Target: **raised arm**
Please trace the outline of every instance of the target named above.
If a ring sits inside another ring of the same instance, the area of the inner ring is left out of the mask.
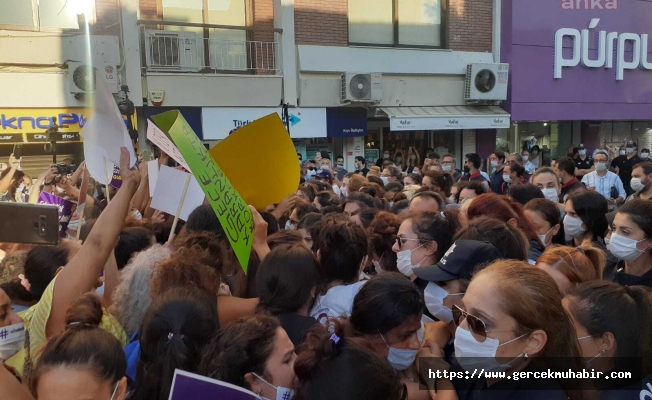
[[[28,202],[32,204],[36,204],[38,200],[40,194],[42,190],[41,187],[45,182],[49,182],[53,180],[56,176],[57,172],[56,166],[51,165],[48,169],[38,176],[36,182],[34,182],[30,191],[30,196]]]
[[[58,275],[54,289],[51,311],[46,328],[46,333],[48,338],[63,331],[65,327],[65,316],[69,307],[79,296],[92,290],[113,249],[122,229],[125,218],[130,208],[130,202],[140,183],[140,175],[137,169],[130,169],[129,153],[125,147],[121,149],[120,171],[123,183],[120,189],[100,216],[80,250]]]
[[[11,182],[15,173],[17,170],[20,160],[21,159],[16,159],[12,153],[9,157],[9,171],[1,181],[0,179],[0,193],[4,193],[8,191],[9,187],[11,186]]]

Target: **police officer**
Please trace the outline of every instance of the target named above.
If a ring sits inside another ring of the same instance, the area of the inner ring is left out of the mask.
[[[637,154],[637,145],[635,141],[628,141],[626,144],[625,153],[626,153],[624,157],[618,157],[618,161],[614,160],[616,165],[611,165],[617,175],[618,174],[622,181],[626,192],[628,196],[635,192],[630,185],[631,176],[634,166],[643,161]]]
[[[578,148],[578,154],[575,160],[576,168],[575,172],[575,176],[581,179],[585,175],[595,170],[593,158],[587,155],[587,151],[583,144],[580,144]]]

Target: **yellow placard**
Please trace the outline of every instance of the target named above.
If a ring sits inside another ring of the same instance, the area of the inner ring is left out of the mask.
[[[294,145],[279,115],[275,113],[255,121],[237,130],[209,151],[211,155],[236,189],[248,204],[252,205],[257,209],[261,210],[269,205],[278,203],[286,196],[296,192],[300,178],[300,171]]]

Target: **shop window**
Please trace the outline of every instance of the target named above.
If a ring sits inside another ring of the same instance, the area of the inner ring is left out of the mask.
[[[348,0],[349,29],[349,40],[350,44],[404,47],[424,47],[433,48],[441,47],[443,42],[442,6],[443,0]]]
[[[80,29],[78,16],[83,14],[89,23],[93,23],[95,18],[94,2],[86,0],[2,0],[2,11],[0,14],[0,28],[12,30],[25,30],[36,31],[45,30]]]

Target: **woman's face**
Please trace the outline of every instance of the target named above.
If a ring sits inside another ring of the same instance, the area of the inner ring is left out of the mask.
[[[563,307],[567,314],[570,318],[575,329],[575,332],[583,358],[590,361],[590,368],[603,372],[612,368],[611,364],[612,358],[618,346],[614,346],[607,352],[609,345],[603,341],[602,336],[592,337],[586,328],[575,319],[570,307],[571,301],[578,301],[577,299],[567,295],[562,301]]]
[[[100,381],[90,372],[71,368],[59,367],[48,371],[41,376],[38,382],[37,390],[38,400],[124,400],[126,397],[126,378],[120,380],[116,387],[116,382]]]
[[[572,201],[568,200],[565,204],[565,211],[566,215],[575,218],[582,220],[576,212],[573,205]],[[581,226],[584,229],[586,229],[586,226],[583,222]]]
[[[613,228],[613,232],[623,237],[638,241],[637,245],[637,249],[644,250],[646,246],[650,245],[650,241],[642,241],[647,238],[644,231],[634,222],[630,219],[629,215],[621,213],[617,213],[614,219]]]
[[[406,187],[408,186],[415,185],[416,183],[413,178],[408,175],[404,179],[404,183]]]
[[[347,202],[345,206],[343,211],[345,215],[350,216],[351,216],[352,213],[360,209],[359,205],[357,203],[353,202]]]
[[[294,363],[297,357],[293,344],[284,329],[279,326],[276,333],[276,338],[273,350],[265,365],[265,376],[271,378],[270,384],[291,389],[295,387],[295,383]],[[276,398],[276,390],[270,386],[263,383],[260,394],[265,397],[272,399]]]
[[[303,229],[298,229],[298,231],[301,235],[303,239],[305,245],[310,249],[312,248],[313,242],[312,238],[307,230],[302,228]]]
[[[529,219],[536,231],[537,235],[544,235],[553,236],[551,230],[552,227],[548,221],[543,218],[540,214],[534,211],[530,210],[524,210],[525,215]],[[547,243],[550,238],[546,237]]]
[[[541,189],[552,188],[556,189],[559,194],[560,187],[558,179],[556,175],[549,173],[541,173],[533,178],[533,184]]]
[[[391,249],[396,253],[407,250],[411,250],[411,264],[414,265],[419,264],[424,265],[430,265],[434,263],[432,259],[433,258],[432,254],[427,254],[430,252],[428,246],[423,246],[418,239],[417,235],[413,230],[413,223],[412,219],[406,219],[400,226],[397,235],[397,240]]]
[[[383,358],[387,358],[389,353],[389,347],[400,349],[420,350],[421,345],[417,333],[422,326],[421,319],[423,314],[419,313],[418,315],[410,316],[400,325],[390,330],[382,335],[374,335],[370,337],[378,355]]]
[[[301,190],[297,190],[296,194],[299,199],[304,200],[309,200],[306,194]]]
[[[512,360],[526,353],[526,347],[528,340],[528,335],[516,341],[518,325],[514,319],[503,311],[501,295],[497,295],[501,290],[494,276],[487,274],[481,274],[472,280],[463,299],[464,307],[467,312],[483,321],[486,327],[486,336],[499,341],[503,345],[498,347],[496,354],[496,359]],[[465,318],[460,324],[460,329],[471,330]],[[478,341],[482,341],[483,337],[471,331],[473,337]],[[515,340],[510,343],[505,342]]]
[[[537,262],[536,267],[545,272],[552,277],[555,282],[562,293],[568,293],[574,286],[568,278],[562,273],[557,269],[546,263],[541,262]]]

